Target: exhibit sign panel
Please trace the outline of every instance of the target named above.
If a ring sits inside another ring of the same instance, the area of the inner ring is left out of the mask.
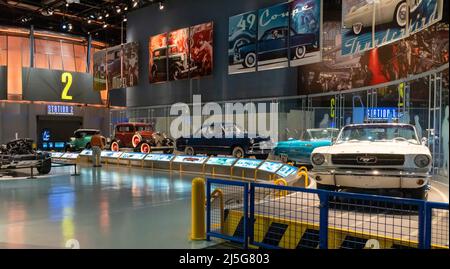
[[[167,81],[168,77],[167,76],[167,33],[160,34],[150,37],[149,44],[149,79],[150,83],[155,83]]]
[[[198,164],[202,164],[206,161],[208,157],[206,156],[187,156],[179,155],[178,157],[177,155],[173,161],[173,162],[178,163],[189,163]]]
[[[184,79],[188,78],[189,74],[189,58],[188,60],[189,52],[189,47],[188,43],[189,35],[189,28],[185,28],[170,32],[168,38],[168,64],[169,80],[175,80]]]
[[[263,162],[262,160],[252,159],[239,159],[234,166],[235,167],[251,169],[255,169]]]
[[[289,43],[290,51],[291,67],[320,62],[322,57],[321,55],[322,16],[322,0],[296,0],[291,3],[292,7],[291,10],[290,23],[291,27]]]
[[[277,175],[282,176],[280,177],[286,178],[296,173],[299,170],[296,167],[288,165],[284,165],[282,168],[277,171]]]
[[[443,0],[424,0],[416,1],[394,0],[380,0],[376,1],[358,0],[344,0],[342,3],[342,55],[354,54],[369,50],[375,47],[379,47],[393,42],[406,37],[419,31],[423,30],[442,19],[443,7]]]
[[[257,47],[258,70],[267,70],[288,67],[288,45],[289,31],[290,3],[284,3],[258,10],[258,49]],[[251,49],[249,46],[247,50]]]
[[[170,162],[174,157],[174,155],[168,154],[148,154],[145,158],[146,161],[155,161]]]
[[[101,157],[107,158],[111,158],[116,159],[120,157],[123,153],[124,152],[108,151],[102,151],[101,153]]]
[[[90,104],[101,104],[101,97],[99,92],[93,90],[93,78],[91,74],[74,72],[33,68],[22,68],[23,96],[23,100],[34,101],[60,102]]]
[[[257,19],[258,15],[256,11],[253,11],[229,17],[229,23],[228,42],[229,74],[236,74],[256,71],[256,67],[257,57],[256,53],[257,39]]]
[[[271,173],[274,173],[281,168],[284,164],[279,162],[273,162],[267,161],[265,162],[257,169]]]
[[[212,157],[208,159],[207,164],[209,165],[226,166],[232,166],[235,162],[237,160],[236,158],[220,157]]]

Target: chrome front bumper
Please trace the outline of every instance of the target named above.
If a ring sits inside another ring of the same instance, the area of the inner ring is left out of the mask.
[[[329,185],[341,187],[371,189],[391,189],[415,189],[423,187],[428,184],[428,183],[432,176],[428,173],[423,173],[403,171],[369,170],[342,170],[338,169],[329,170],[321,169],[313,169],[308,175],[318,183],[325,185]]]

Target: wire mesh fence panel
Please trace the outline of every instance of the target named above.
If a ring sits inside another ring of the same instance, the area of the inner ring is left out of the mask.
[[[438,208],[434,208],[431,210],[432,214],[431,221],[431,248],[449,248],[449,211],[448,206],[446,209]]]
[[[249,219],[252,230],[250,243],[265,248],[285,248],[289,249],[306,248],[318,248],[319,244],[319,216],[320,218],[319,199],[317,194],[287,189],[280,189],[274,188],[268,185],[255,185],[254,192],[255,202],[253,206],[253,218]]]
[[[208,180],[208,185],[207,190],[210,204],[210,208],[208,216],[209,220],[209,228],[208,232],[213,235],[218,235],[223,238],[238,242],[246,242],[246,235],[247,207],[248,202],[247,193],[248,192],[247,183],[229,182],[218,180]]]
[[[395,202],[391,200],[370,200],[370,196],[366,198],[360,198],[356,197],[352,198],[330,195],[328,205],[328,248],[337,249],[349,249],[378,248],[387,249],[419,248],[419,233],[424,231],[420,229],[419,218],[420,205],[413,203],[404,203],[400,201]]]

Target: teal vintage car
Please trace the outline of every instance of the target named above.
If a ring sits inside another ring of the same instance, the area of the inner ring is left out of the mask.
[[[315,148],[326,146],[331,146],[333,138],[336,138],[339,132],[339,129],[331,128],[326,128],[324,129],[308,129],[302,133],[301,137],[297,140],[293,138],[288,139],[288,141],[282,141],[277,143],[273,150],[272,154],[275,156],[285,160],[286,161],[292,161],[298,164],[311,165],[310,157],[312,152]]]
[[[100,131],[95,129],[79,129],[74,132],[74,137],[71,137],[70,141],[67,144],[65,148],[66,151],[80,151],[84,149],[90,149],[91,147],[91,137],[97,134],[100,134]]]

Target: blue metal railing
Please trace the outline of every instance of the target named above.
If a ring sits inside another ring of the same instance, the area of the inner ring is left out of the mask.
[[[330,212],[332,208],[342,204],[349,208],[354,205],[357,209],[349,212],[357,214],[358,210],[371,210],[365,215],[380,211],[394,221],[398,218],[398,223],[390,223],[393,235],[407,236],[407,246],[427,249],[432,247],[433,215],[433,210],[442,210],[448,216],[449,204],[418,200],[342,192],[333,192],[322,190],[268,184],[243,182],[214,179],[207,179],[207,231],[208,241],[211,236],[243,244],[246,249],[249,244],[265,248],[281,248],[277,245],[269,244],[263,240],[255,240],[255,224],[257,216],[263,215],[268,218],[277,219],[277,214],[282,215],[279,211],[286,210],[292,210],[297,206],[301,207],[303,205],[294,204],[298,201],[291,199],[287,202],[289,195],[274,200],[274,196],[267,196],[270,198],[261,199],[261,194],[288,193],[303,197],[311,202],[314,198],[318,204],[317,208],[312,208],[310,212],[300,212],[300,215],[318,215],[318,248],[327,249],[329,241]],[[238,210],[243,217],[238,225],[234,225],[243,232],[231,235],[222,233],[212,229],[211,222],[213,220],[210,193],[218,188],[230,190],[224,194],[225,197],[234,197],[234,202],[242,198],[242,203],[233,203],[223,210],[229,212]],[[416,233],[417,240],[411,240],[409,233]],[[442,240],[448,242],[448,233],[443,235],[441,231]],[[283,233],[276,239],[280,241]],[[386,228],[382,233],[388,233]],[[284,204],[288,209],[283,209]],[[388,226],[385,219],[384,225]],[[377,226],[381,223],[373,223]],[[317,220],[308,221],[312,223]],[[448,231],[448,220],[446,226]],[[348,214],[344,209],[344,214]],[[387,213],[392,211],[396,213]]]

